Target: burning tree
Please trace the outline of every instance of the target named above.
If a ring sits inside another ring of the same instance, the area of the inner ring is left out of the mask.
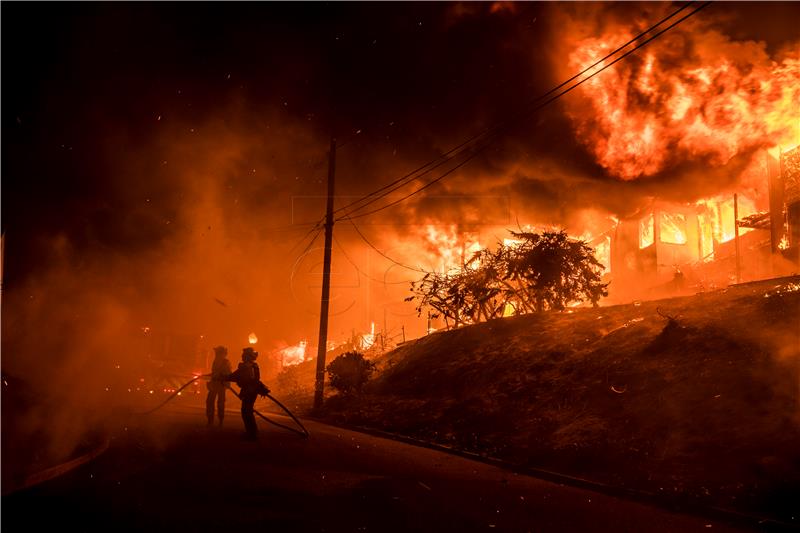
[[[588,301],[596,306],[600,298],[607,295],[607,284],[600,281],[604,266],[595,258],[594,249],[581,240],[571,239],[563,230],[556,232],[544,232],[540,234],[529,232],[511,232],[518,243],[500,248],[497,255],[500,264],[496,271],[504,272],[502,278],[510,289],[510,295],[528,311],[562,310],[572,303]]]
[[[595,257],[594,250],[583,241],[570,238],[564,231],[538,233],[528,232],[511,232],[516,241],[511,244],[500,244],[495,252],[486,249],[478,251],[459,271],[443,274],[428,271],[421,280],[412,283],[411,290],[414,294],[406,300],[418,300],[417,310],[420,315],[425,307],[433,310],[432,317],[443,317],[447,327],[481,322],[502,316],[509,305],[519,314],[565,309],[568,305],[588,301],[596,305],[601,297],[606,296],[608,284],[601,281],[603,266]]]

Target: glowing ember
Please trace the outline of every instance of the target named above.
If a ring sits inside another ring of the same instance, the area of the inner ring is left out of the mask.
[[[250,333],[248,337],[248,340],[250,344],[256,344],[258,341],[258,339],[255,333]]]

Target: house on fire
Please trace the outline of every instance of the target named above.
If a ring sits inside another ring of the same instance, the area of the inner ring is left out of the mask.
[[[659,297],[697,292],[733,283],[786,275],[800,270],[800,147],[780,154],[778,159],[767,156],[767,172],[768,194],[759,199],[736,193],[690,204],[677,204],[655,200],[635,216],[620,221],[612,228],[590,241],[599,259],[607,268],[606,276],[612,282],[610,300],[620,302],[643,297]]]

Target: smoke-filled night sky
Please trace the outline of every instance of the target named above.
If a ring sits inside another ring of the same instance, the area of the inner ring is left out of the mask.
[[[329,138],[337,137],[336,207],[403,175],[487,127],[520,114],[532,100],[676,8],[679,4],[529,3],[195,3],[63,4],[3,3],[2,74],[3,369],[25,377],[46,353],[49,371],[69,382],[103,384],[107,370],[143,357],[136,339],[145,327],[168,334],[202,336],[208,347],[226,343],[234,355],[254,331],[263,351],[316,339],[321,237],[305,253],[309,225],[323,216]],[[488,246],[518,224],[561,226],[578,235],[603,230],[608,218],[630,216],[653,197],[692,202],[749,181],[756,155],[775,146],[800,143],[798,3],[715,3],[586,85],[513,126],[478,157],[414,198],[358,222],[362,231],[379,250],[402,262],[432,268],[440,259],[439,242],[470,232]],[[406,328],[409,336],[419,335],[426,326],[403,297],[416,274],[391,265],[342,221],[335,229],[331,338],[339,341],[355,330]],[[397,198],[437,176],[433,173],[397,193]]]

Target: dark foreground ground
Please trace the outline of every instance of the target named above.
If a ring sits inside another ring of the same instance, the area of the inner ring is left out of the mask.
[[[141,531],[145,532],[218,531],[587,531],[676,532],[737,530],[723,522],[675,514],[662,509],[532,478],[444,453],[308,422],[311,438],[304,440],[294,434],[261,424],[261,440],[256,443],[240,440],[241,422],[233,411],[223,429],[206,429],[201,410],[183,406],[171,406],[148,418],[130,418],[105,454],[67,474],[28,489],[2,497],[2,531]]]
[[[431,335],[406,344],[377,359],[378,371],[361,395],[329,398],[326,419],[349,426],[367,427],[499,459],[523,467],[554,471],[625,489],[649,493],[666,501],[720,507],[800,525],[800,276],[736,286],[687,297],[557,313],[506,318]],[[295,408],[309,405],[313,382],[313,362],[292,369],[276,379],[277,393]]]

